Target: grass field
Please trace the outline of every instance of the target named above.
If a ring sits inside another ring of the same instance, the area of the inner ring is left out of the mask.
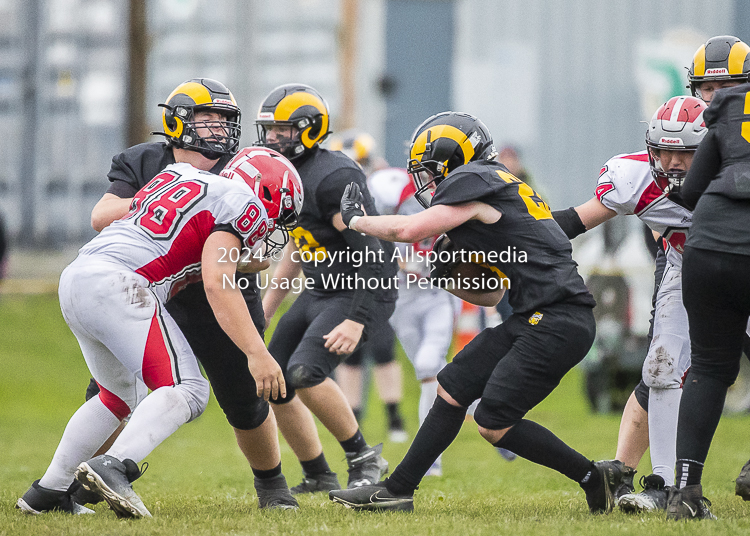
[[[719,522],[667,523],[661,514],[633,517],[616,512],[608,516],[589,516],[581,489],[561,475],[523,460],[507,463],[479,436],[473,423],[469,421],[444,457],[444,477],[425,479],[415,498],[415,513],[356,513],[330,503],[324,494],[302,498],[299,512],[259,512],[250,470],[235,444],[233,435],[213,397],[203,417],[181,428],[149,457],[150,469],[134,486],[154,515],[153,519],[121,521],[104,505],[95,506],[98,515],[74,517],[58,514],[26,517],[13,508],[16,500],[47,467],[67,420],[82,401],[89,376],[75,340],[62,319],[55,295],[26,297],[5,296],[0,303],[0,455],[0,535],[23,534],[171,535],[378,534],[399,535],[556,534],[596,535],[623,534],[737,534],[750,532],[750,506],[734,496],[734,478],[750,454],[750,417],[724,417],[720,426],[704,473],[704,493],[712,500]],[[595,460],[614,456],[619,415],[591,415],[582,396],[580,372],[574,370],[548,399],[529,416],[550,428],[568,443]],[[417,432],[417,388],[409,365],[405,363],[406,395],[404,409],[410,434]],[[386,437],[382,406],[373,399],[362,430],[371,443]],[[345,464],[341,449],[326,431],[320,430],[328,459],[345,481]],[[301,479],[301,470],[290,450],[282,441],[283,469],[292,486]],[[384,454],[394,468],[406,451],[407,445],[385,443]],[[638,476],[649,473],[648,457],[640,466]]]

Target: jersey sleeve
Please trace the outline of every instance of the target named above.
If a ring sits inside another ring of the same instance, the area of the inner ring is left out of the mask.
[[[458,170],[452,173],[437,186],[431,205],[434,206],[439,204],[450,205],[465,203],[480,200],[485,197],[490,196],[496,193],[506,185],[502,181],[490,182],[484,178],[481,174],[470,171],[466,172]]]
[[[325,221],[330,221],[334,215],[340,212],[340,203],[346,186],[353,182],[357,182],[363,191],[368,191],[364,174],[361,170],[351,167],[347,167],[338,169],[326,177],[321,183],[317,191],[316,199],[321,216]]]
[[[595,194],[598,200],[607,208],[614,211],[619,215],[624,215],[633,214],[633,210],[635,206],[634,193],[632,188],[628,188],[627,180],[623,180],[624,168],[622,162],[618,162],[616,158],[612,158],[601,169],[595,190]]]
[[[269,222],[267,213],[262,203],[253,193],[232,193],[223,195],[214,210],[215,221],[213,231],[225,231],[235,235],[240,239],[242,246],[254,250],[257,244],[265,238],[269,230]]]

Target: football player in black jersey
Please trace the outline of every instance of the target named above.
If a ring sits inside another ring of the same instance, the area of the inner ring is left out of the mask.
[[[348,487],[374,484],[388,469],[387,463],[381,456],[382,444],[370,448],[363,437],[351,408],[339,387],[330,377],[335,368],[352,353],[360,351],[361,344],[375,326],[386,323],[394,310],[397,293],[394,282],[398,267],[393,257],[394,245],[347,229],[342,220],[339,208],[341,196],[349,183],[354,182],[364,190],[367,210],[374,214],[374,204],[367,190],[365,176],[361,168],[341,152],[324,150],[319,144],[329,135],[329,114],[326,102],[314,88],[301,84],[288,84],[273,89],[261,105],[256,122],[260,144],[278,151],[291,160],[301,177],[306,196],[297,227],[275,274],[275,281],[291,281],[304,271],[306,287],[278,323],[268,349],[286,373],[287,397],[273,402],[281,431],[302,464],[304,481],[292,489],[293,493],[325,491],[341,487],[325,460],[313,419],[304,406],[308,407],[341,444],[348,463]],[[265,296],[263,303],[267,321],[272,317],[289,289],[271,286]]]
[[[330,499],[356,509],[375,510],[413,510],[413,492],[437,456],[447,448],[459,433],[469,404],[481,398],[474,415],[481,435],[495,446],[505,448],[525,458],[558,471],[582,485],[591,512],[610,512],[614,503],[613,491],[621,480],[622,463],[614,461],[593,462],[566,445],[550,431],[523,416],[549,395],[568,371],[582,360],[593,343],[595,328],[592,310],[595,304],[572,259],[570,242],[552,217],[549,207],[530,187],[509,173],[503,165],[494,160],[495,150],[490,133],[482,122],[467,113],[446,112],[430,117],[416,129],[412,140],[408,167],[417,185],[417,198],[429,209],[412,216],[369,216],[356,183],[349,187],[341,202],[341,216],[350,229],[389,241],[414,242],[443,232],[448,236],[436,250],[451,253],[470,252],[480,264],[510,284],[510,304],[515,312],[506,322],[481,332],[438,374],[439,394],[403,461],[386,481],[365,488],[330,492]],[[485,280],[480,286],[454,287],[450,292],[477,305],[494,306],[506,290]],[[434,275],[450,274],[451,262],[435,265]]]
[[[744,334],[750,315],[750,238],[747,231],[750,227],[750,124],[747,114],[750,97],[750,83],[718,90],[704,116],[708,131],[696,154],[681,191],[683,200],[693,209],[693,222],[683,254],[683,298],[689,321],[692,365],[684,383],[678,422],[676,477],[677,490],[670,494],[666,515],[672,519],[716,519],[707,507],[711,504],[703,497],[701,482],[703,468],[713,436],[721,416],[728,387],[734,383],[738,374]],[[746,500],[750,499],[749,461],[737,480],[736,493]],[[750,47],[744,46],[741,56],[750,58]]]
[[[231,93],[221,82],[205,78],[189,80],[181,84],[171,93],[162,107],[163,132],[155,133],[166,137],[166,142],[153,142],[136,145],[115,156],[108,175],[111,185],[92,211],[92,227],[99,231],[128,212],[133,195],[169,164],[185,162],[198,169],[218,174],[239,149],[241,111]],[[201,282],[193,282],[167,303],[167,308],[184,334],[209,379],[218,402],[234,430],[238,445],[252,467],[261,507],[280,508],[296,507],[296,500],[290,496],[281,468],[275,420],[267,402],[256,396],[255,382],[248,369],[246,356],[230,339],[219,325],[209,304]],[[255,274],[238,273],[236,279],[242,291],[256,328],[263,335],[265,322]],[[253,260],[245,270],[256,271],[268,267],[270,261]],[[98,394],[98,387],[93,379],[87,393],[87,399]],[[80,490],[73,497],[82,502],[95,499]],[[211,135],[199,135],[208,128]]]

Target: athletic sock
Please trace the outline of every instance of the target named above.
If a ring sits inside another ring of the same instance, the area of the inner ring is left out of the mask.
[[[437,379],[433,381],[425,382],[421,382],[421,391],[418,410],[419,422],[421,426],[434,403],[437,397],[438,385]]]
[[[368,447],[368,445],[365,440],[359,428],[354,435],[349,439],[340,442],[341,447],[343,448],[344,452],[348,454],[357,453],[364,449]]]
[[[691,369],[685,381],[679,411],[676,456],[681,462],[687,460],[698,465],[689,467],[688,475],[704,464],[717,426],[719,422],[724,405],[728,385],[715,378],[694,373]],[[690,485],[681,481],[679,486]],[[681,479],[685,479],[683,471]],[[700,475],[696,483],[700,483]]]
[[[51,463],[40,482],[40,486],[49,489],[65,492],[73,481],[75,470],[80,463],[90,459],[120,425],[120,420],[108,409],[104,406],[99,397],[95,396],[82,405],[69,420]]]
[[[412,495],[421,480],[438,457],[453,441],[459,433],[465,418],[466,408],[453,406],[440,397],[437,397],[433,406],[419,430],[405,457],[393,472],[391,477],[386,480],[386,487],[392,493],[398,495]]]
[[[680,489],[690,485],[697,485],[701,484],[702,473],[703,469],[703,464],[692,460],[681,459],[676,462],[676,485]]]
[[[181,391],[171,386],[159,387],[144,398],[142,402],[135,408],[127,425],[106,454],[114,457],[122,461],[127,458],[139,463],[163,441],[176,431],[182,425],[189,421],[191,417],[191,410],[187,400]]]
[[[257,479],[266,479],[273,478],[281,474],[281,462],[275,468],[268,470],[257,470],[252,467],[252,472]]]
[[[386,404],[386,408],[389,425],[389,430],[403,430],[404,426],[402,417],[399,410],[399,403],[397,402]]]
[[[505,434],[494,446],[507,449],[528,460],[555,470],[581,484],[592,469],[592,462],[566,444],[550,431],[538,424],[528,420],[522,420],[508,430]],[[592,475],[588,475],[590,481]],[[588,485],[588,481],[583,484]]]
[[[663,477],[666,486],[672,486],[674,482],[674,470],[676,459],[676,449],[677,426],[682,389],[661,389],[651,387],[649,393],[649,401],[648,422],[650,455],[653,473]]]
[[[311,475],[324,473],[332,471],[331,470],[323,452],[319,456],[311,460],[307,461],[300,461],[304,475]]]

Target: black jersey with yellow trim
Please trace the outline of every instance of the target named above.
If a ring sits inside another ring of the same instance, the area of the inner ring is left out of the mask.
[[[378,215],[374,202],[368,190],[364,173],[357,164],[341,152],[315,147],[293,162],[302,180],[305,198],[298,220],[298,225],[291,234],[298,249],[304,275],[313,282],[311,287],[319,291],[339,291],[352,285],[330,284],[334,281],[342,282],[346,276],[355,276],[362,259],[356,258],[345,240],[345,233],[355,233],[351,230],[338,231],[332,224],[333,215],[340,212],[340,201],[347,185],[356,181],[364,196],[364,207],[367,215]],[[382,277],[385,289],[376,293],[381,298],[392,299],[392,286],[384,281],[392,278],[398,273],[398,266],[394,256],[394,246],[391,242],[380,241],[383,251],[383,264]]]
[[[533,312],[538,308],[556,303],[570,303],[593,307],[595,303],[577,270],[577,264],[573,261],[570,241],[555,221],[547,204],[532,188],[514,176],[500,163],[493,161],[480,161],[467,164],[454,170],[437,186],[431,205],[452,205],[476,201],[484,202],[501,212],[502,216],[495,224],[485,224],[472,219],[446,233],[460,250],[480,254],[478,259],[503,278],[510,280],[509,303],[517,313]]]

